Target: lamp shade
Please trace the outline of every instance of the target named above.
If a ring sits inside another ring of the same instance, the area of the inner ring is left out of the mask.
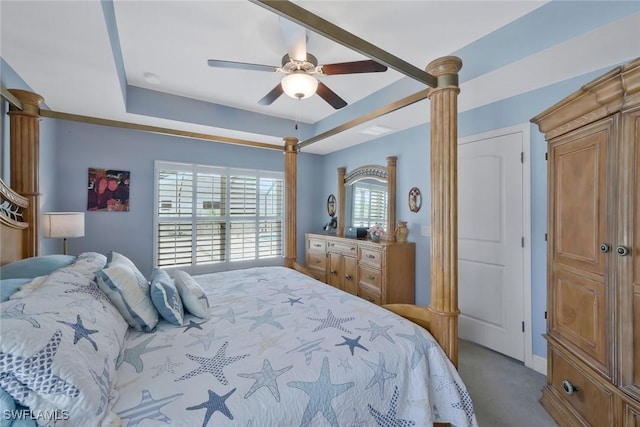
[[[66,238],[81,237],[85,235],[85,220],[83,212],[49,212],[43,214],[43,236],[51,238]]]
[[[296,99],[304,99],[310,97],[316,92],[318,85],[318,81],[312,76],[308,74],[300,72],[295,72],[285,76],[281,82],[282,87],[284,92],[289,96]]]

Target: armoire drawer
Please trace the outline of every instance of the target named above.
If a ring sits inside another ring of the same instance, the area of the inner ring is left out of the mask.
[[[601,385],[584,370],[575,363],[566,358],[557,349],[552,347],[549,353],[551,358],[551,369],[548,380],[562,400],[575,409],[590,426],[614,426],[614,411],[615,399],[613,393]]]

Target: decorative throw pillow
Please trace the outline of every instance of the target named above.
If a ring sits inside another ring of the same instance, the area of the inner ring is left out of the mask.
[[[161,317],[173,324],[178,325],[182,325],[184,318],[184,314],[183,303],[175,286],[173,281],[170,277],[167,272],[159,268],[154,268],[151,278],[151,298],[153,303]]]
[[[69,255],[45,255],[23,259],[0,267],[0,279],[21,278],[34,278],[39,276],[48,275],[57,269],[65,267],[73,263],[76,257]]]
[[[179,270],[174,273],[174,281],[185,308],[188,312],[203,319],[210,319],[209,302],[207,297],[201,286],[186,272]]]
[[[6,301],[0,305],[2,317],[2,338],[0,342],[0,387],[10,394],[16,403],[29,408],[34,414],[55,413],[64,419],[61,424],[68,426],[100,426],[118,418],[110,409],[118,396],[114,388],[116,373],[115,361],[122,349],[127,325],[118,311],[94,282],[95,271],[104,267],[106,259],[103,255],[94,253],[78,257],[72,265],[58,270],[47,276],[45,283],[21,299]],[[30,419],[14,420],[13,425],[25,425]],[[16,405],[16,410],[22,409]]]
[[[18,292],[20,288],[24,285],[26,285],[32,281],[32,279],[26,278],[12,278],[10,279],[0,279],[0,302],[3,302],[9,299],[9,297]]]
[[[149,286],[149,282],[146,278],[129,258],[119,253],[114,251],[107,252],[107,262],[106,267],[110,267],[114,265],[123,264],[129,267],[134,274],[136,278],[138,285],[143,292],[148,296],[150,291]]]
[[[138,285],[138,281],[135,274],[130,267],[125,264],[115,264],[96,272],[96,278],[98,286],[118,309],[120,313],[130,326],[138,330],[150,332],[154,329],[158,321],[158,313],[153,305],[150,296],[142,291]]]

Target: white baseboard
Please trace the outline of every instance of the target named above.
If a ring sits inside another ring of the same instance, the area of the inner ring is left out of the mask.
[[[533,354],[535,355],[532,355],[531,365],[527,367],[540,373],[545,376],[547,375],[547,359],[544,357],[540,356]]]

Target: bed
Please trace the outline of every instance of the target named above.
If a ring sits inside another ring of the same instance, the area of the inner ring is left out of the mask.
[[[204,291],[199,300],[206,313],[193,309],[174,323],[148,313],[142,303],[132,301],[129,308],[143,321],[134,328],[120,315],[122,309],[104,287],[102,272],[126,286],[139,287],[134,266],[128,270],[129,282],[112,271],[127,260],[121,253],[98,254],[89,252],[56,261],[61,267],[37,278],[25,278],[22,287],[1,305],[2,335],[0,346],[0,386],[44,423],[54,413],[58,425],[157,425],[165,423],[173,426],[416,425],[445,422],[458,426],[477,426],[470,397],[453,364],[426,330],[387,310],[286,267],[260,267],[192,277],[183,272],[171,278],[161,272],[151,278],[151,288],[161,280],[177,284],[181,279],[196,281]],[[44,261],[56,265],[49,257],[32,258],[0,268],[4,282],[18,270],[47,272],[35,266]]]
[[[39,326],[56,327],[50,335],[45,334],[17,353],[23,335],[14,332],[15,344],[5,344],[5,325],[15,324],[45,333],[23,318],[32,312],[13,299],[2,303],[3,322],[2,351],[15,351],[12,357],[39,360],[35,355],[52,355],[52,348],[71,339],[71,345],[88,351],[109,350],[109,355],[90,358],[87,379],[101,398],[90,400],[83,407],[89,416],[100,417],[103,426],[122,418],[122,425],[151,425],[192,421],[197,425],[265,425],[260,414],[244,405],[259,397],[266,399],[261,411],[283,406],[296,425],[423,425],[435,420],[461,425],[475,425],[468,395],[456,372],[458,329],[457,260],[457,108],[459,57],[442,57],[428,64],[425,75],[431,87],[400,103],[402,107],[425,97],[430,99],[430,170],[431,246],[429,258],[431,295],[429,308],[406,305],[381,308],[350,297],[295,272],[305,271],[296,261],[298,233],[296,222],[297,154],[300,147],[312,141],[299,141],[294,137],[283,137],[286,212],[284,265],[289,270],[278,270],[288,283],[241,285],[248,289],[258,287],[261,297],[235,295],[232,284],[213,284],[217,279],[210,276],[197,277],[211,302],[209,321],[196,320],[186,315],[182,329],[161,322],[150,332],[133,332],[104,298],[104,293],[71,292],[64,286],[90,286],[105,254],[85,254],[74,261],[99,262],[81,274],[73,273],[74,280],[84,280],[82,285],[68,278],[56,285],[39,286],[53,275],[71,274],[64,269],[33,277],[17,286],[37,288],[31,296],[22,291],[23,298],[48,295],[42,316],[59,316],[62,311],[50,305],[62,299],[80,311],[84,304],[71,298],[76,294],[93,309],[86,314],[91,319],[120,323],[102,343],[82,315],[40,322]],[[2,96],[10,102],[10,187],[0,183],[0,238],[2,242],[0,265],[39,257],[40,198],[39,183],[39,121],[41,116],[93,122],[89,118],[39,110],[44,98],[29,91],[2,88]],[[247,309],[234,323],[220,316],[223,309],[236,303]],[[325,351],[313,351],[308,365],[294,350],[295,346],[319,346]],[[322,385],[336,394],[329,402],[321,402],[312,388]],[[197,370],[211,365],[204,358],[217,358],[224,366],[211,373]],[[73,423],[70,412],[55,412],[56,425]],[[75,391],[58,376],[49,378],[52,387],[60,386],[72,395]],[[393,353],[405,347],[404,362],[391,362]],[[120,126],[124,124],[100,119],[95,124]],[[380,110],[382,115],[401,107],[394,104]],[[426,354],[436,358],[432,365],[424,363]],[[356,374],[355,364],[361,377],[352,377],[346,361]],[[272,310],[259,304],[261,299],[269,300]],[[274,378],[270,386],[259,383],[267,377]],[[166,380],[161,392],[152,385]],[[198,387],[189,388],[192,379],[200,379]],[[205,333],[213,334],[207,350]],[[372,117],[368,116],[351,122],[356,125]],[[6,382],[13,374],[0,373]],[[291,293],[268,295],[284,289]],[[361,400],[355,403],[347,399],[349,395]],[[251,271],[256,280],[266,277]],[[269,341],[274,340],[274,348],[267,351]],[[152,418],[137,419],[147,412]],[[251,345],[250,337],[262,340]],[[319,329],[325,322],[334,326]],[[67,366],[65,376],[74,370]],[[452,398],[441,402],[444,395]]]

